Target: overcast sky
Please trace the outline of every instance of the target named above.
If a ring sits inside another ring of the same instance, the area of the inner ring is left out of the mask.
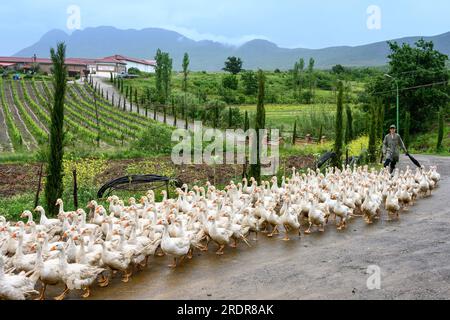
[[[283,47],[319,48],[340,45],[357,45],[401,37],[419,35],[434,35],[450,31],[450,0],[270,0],[125,0],[14,0],[16,1],[0,1],[0,55],[10,55],[35,42],[47,31],[57,28],[70,32],[67,27],[68,14],[67,10],[70,5],[76,5],[80,8],[81,28],[106,25],[123,29],[134,28],[161,27],[177,31],[195,40],[208,39],[237,45],[255,38],[267,39]],[[371,9],[368,15],[368,8],[375,4],[380,10],[380,15]]]

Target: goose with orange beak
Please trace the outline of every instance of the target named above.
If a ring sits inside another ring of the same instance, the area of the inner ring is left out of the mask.
[[[88,298],[90,295],[90,288],[97,278],[105,269],[94,266],[87,265],[78,263],[67,263],[65,251],[63,244],[57,244],[51,248],[51,251],[59,250],[59,270],[61,274],[62,279],[65,284],[65,289],[60,295],[55,298],[57,300],[63,300],[70,290],[83,290],[84,292],[82,295],[83,298]]]

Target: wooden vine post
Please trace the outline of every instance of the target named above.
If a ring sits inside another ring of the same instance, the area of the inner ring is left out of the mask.
[[[97,133],[97,139],[96,137],[97,142],[97,146],[100,147],[100,130],[99,117],[98,113],[97,98],[95,92],[94,94],[94,102],[96,115]]]

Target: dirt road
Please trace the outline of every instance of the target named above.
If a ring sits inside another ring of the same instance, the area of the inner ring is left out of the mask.
[[[195,256],[174,271],[166,266],[172,261],[167,257],[151,259],[151,264],[146,270],[135,274],[129,283],[122,283],[118,277],[106,288],[94,288],[91,299],[446,299],[450,298],[450,196],[450,158],[420,156],[416,158],[425,165],[436,164],[443,177],[440,184],[431,197],[422,199],[396,222],[386,222],[385,218],[369,227],[359,218],[352,221],[347,230],[338,232],[332,225],[328,225],[324,234],[315,233],[285,242],[278,239],[267,239],[264,235],[249,248],[242,244],[236,249],[226,248],[224,257],[216,257],[212,244],[209,253]],[[369,290],[366,283],[369,276],[366,269],[372,265],[378,266],[381,271],[381,289]],[[402,158],[402,167],[410,163],[408,159]],[[67,298],[79,298],[78,293],[73,293]],[[50,297],[58,291],[51,288]]]

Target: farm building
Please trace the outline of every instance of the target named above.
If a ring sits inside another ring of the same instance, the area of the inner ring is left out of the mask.
[[[94,74],[100,77],[110,77],[111,72],[115,75],[125,72],[130,68],[136,68],[141,71],[151,73],[155,71],[156,62],[151,60],[147,60],[122,56],[121,54],[108,57],[95,59],[85,58],[66,58],[66,64],[70,76],[85,76],[89,74]],[[0,67],[16,70],[29,70],[37,67],[44,72],[51,73],[52,62],[51,59],[46,58],[28,57],[0,57]]]
[[[155,72],[156,62],[155,60],[138,59],[136,58],[128,57],[121,55],[116,55],[109,57],[104,58],[106,59],[113,59],[126,63],[127,71],[131,68],[135,68],[141,71],[142,72],[153,73]]]

